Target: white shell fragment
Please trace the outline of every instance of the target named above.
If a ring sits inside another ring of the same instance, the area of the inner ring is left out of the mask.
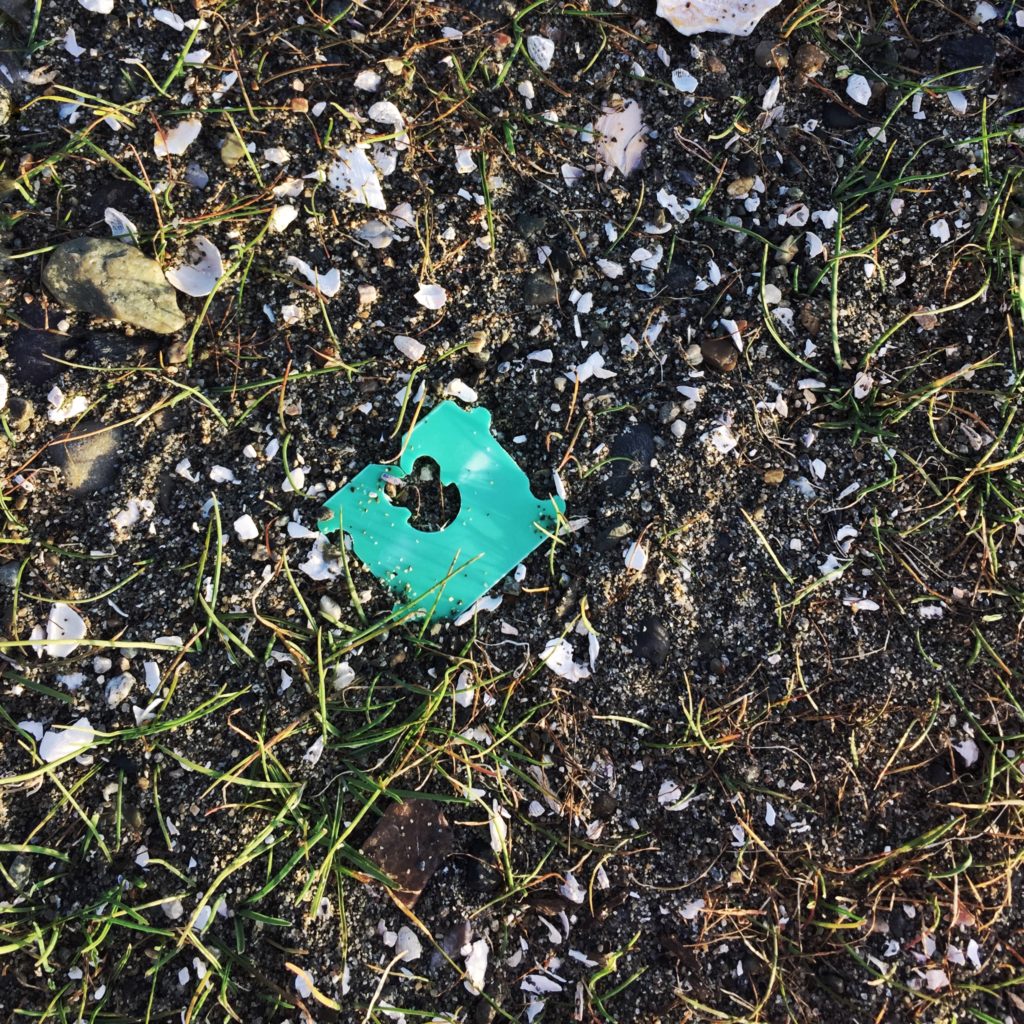
[[[415,294],[414,298],[421,305],[428,309],[435,310],[439,309],[443,306],[447,299],[447,294],[444,288],[435,284],[422,284]]]
[[[468,952],[464,952],[465,958],[465,969],[468,980],[466,984],[475,995],[485,988],[489,948],[485,939],[480,939],[470,944]]]
[[[340,271],[335,267],[321,274],[304,261],[294,256],[287,256],[285,262],[290,269],[296,270],[304,277],[323,295],[329,298],[335,296],[340,289],[341,283]]]
[[[372,69],[364,69],[357,74],[353,83],[355,88],[368,92],[374,92],[378,90],[382,82],[381,75]]]
[[[658,0],[656,14],[664,18],[682,35],[694,35],[705,32],[715,32],[732,35],[748,36],[766,13],[776,7],[782,0]]]
[[[78,58],[86,52],[86,48],[81,46],[77,42],[76,35],[73,28],[68,28],[65,35],[64,42],[64,49],[73,57]]]
[[[340,563],[330,558],[327,549],[328,542],[326,537],[320,535],[313,543],[306,561],[299,565],[300,570],[311,579],[318,581],[328,581],[333,579],[342,572]]]
[[[327,173],[328,184],[336,190],[346,193],[348,197],[354,201],[378,210],[385,210],[386,206],[381,185],[375,167],[368,157],[365,147],[358,146],[350,148],[342,147],[337,150],[338,160],[329,167]]]
[[[46,730],[39,743],[39,756],[48,764],[85,750],[94,743],[95,733],[88,719],[83,717],[79,719],[67,728]]]
[[[182,121],[173,128],[165,130],[157,130],[154,134],[154,155],[159,158],[184,154],[200,133],[202,122],[197,118]]]
[[[67,657],[77,649],[78,641],[86,637],[86,625],[81,616],[65,603],[52,604],[47,623],[46,637],[49,642],[45,649],[51,657]]]
[[[968,738],[959,743],[953,744],[953,748],[963,759],[967,767],[973,766],[979,760],[980,752],[977,743],[972,739]]]
[[[122,704],[129,696],[136,681],[132,673],[122,673],[110,679],[105,688],[105,698],[109,707],[115,708]]]
[[[112,237],[124,239],[131,242],[135,241],[138,233],[136,225],[122,213],[113,207],[106,207],[104,214],[104,220],[111,231]]]
[[[695,92],[699,84],[697,79],[691,74],[684,69],[674,69],[671,76],[673,85],[677,91],[684,93],[691,93]]]
[[[555,45],[553,41],[543,36],[537,35],[532,35],[527,38],[526,46],[529,56],[542,71],[548,71],[551,65],[555,50]]]
[[[369,108],[368,114],[374,121],[391,126],[394,130],[396,136],[394,140],[396,149],[402,150],[408,148],[409,142],[408,135],[405,130],[405,119],[394,103],[387,101],[378,101]]]
[[[79,4],[87,11],[104,15],[112,13],[114,6],[114,0],[79,0]]]
[[[178,15],[164,8],[155,8],[152,13],[155,20],[164,24],[176,31],[183,31],[185,27],[184,20]]]
[[[59,387],[55,385],[48,394],[48,400],[51,408],[47,412],[47,417],[51,422],[60,423],[79,417],[88,409],[89,404],[88,399],[81,395],[65,396]]]
[[[297,208],[289,204],[284,204],[275,207],[270,214],[268,228],[273,233],[282,233],[298,216],[298,212]]]
[[[601,116],[594,121],[595,145],[597,159],[605,168],[605,180],[609,179],[616,169],[625,176],[640,168],[646,144],[644,137],[649,130],[642,120],[642,110],[637,102],[630,100],[620,104],[618,109],[614,106],[606,106]]]
[[[314,988],[313,977],[306,971],[297,969],[294,983],[295,989],[301,998],[308,999],[312,993]]]
[[[646,568],[648,561],[648,556],[645,548],[640,542],[633,542],[628,549],[625,555],[625,562],[626,568],[636,572],[643,572]]]
[[[187,257],[184,262],[165,271],[167,279],[177,290],[194,297],[204,297],[211,293],[224,273],[223,260],[217,247],[206,236],[200,235],[191,240]]]
[[[689,797],[685,795],[679,783],[673,779],[666,779],[661,784],[659,789],[658,800],[659,805],[671,812],[679,812],[685,809],[689,803]]]
[[[589,678],[590,672],[585,664],[575,662],[573,648],[565,638],[554,638],[549,640],[540,657],[550,670],[559,676],[573,682]]]
[[[390,227],[378,218],[369,221],[355,231],[355,235],[364,241],[368,242],[373,249],[385,249],[395,240],[396,236]]]

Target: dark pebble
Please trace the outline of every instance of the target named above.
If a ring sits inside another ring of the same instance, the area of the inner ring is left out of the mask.
[[[665,425],[671,424],[674,420],[678,418],[681,412],[680,407],[676,402],[663,402],[659,409],[659,422]]]
[[[471,942],[473,934],[471,926],[466,922],[460,922],[446,933],[440,944],[444,954],[453,959],[458,961],[460,949]],[[449,965],[440,951],[435,949],[431,957],[429,968],[433,975]]]
[[[701,352],[705,362],[714,369],[724,373],[732,372],[738,364],[739,352],[731,337],[714,336],[704,339],[701,344]]]
[[[908,917],[901,906],[897,906],[888,916],[889,933],[897,940],[906,940],[917,934],[920,930],[920,923],[918,918],[912,918]]]
[[[824,987],[833,993],[840,996],[845,995],[845,980],[837,973],[830,970],[824,970],[821,975],[821,980]]]
[[[139,769],[136,763],[126,755],[115,751],[108,756],[107,762],[112,769],[123,772],[130,779],[134,779],[138,777],[139,773]]]
[[[14,618],[14,590],[21,563],[17,561],[10,561],[0,566],[0,636],[9,637],[13,635],[15,623]]]
[[[7,351],[17,371],[17,380],[32,385],[46,384],[61,374],[65,368],[59,360],[68,359],[74,348],[74,342],[64,335],[44,328],[20,327],[12,333],[7,342]]]
[[[129,804],[124,807],[123,816],[124,820],[130,827],[136,831],[141,831],[145,823],[145,817],[140,807],[134,804]]]
[[[568,254],[562,249],[557,247],[553,247],[548,257],[547,263],[551,270],[557,272],[562,279],[569,279],[573,276],[574,268],[573,264]]]
[[[9,399],[7,407],[7,416],[8,424],[14,432],[23,432],[28,428],[35,414],[35,406],[31,400],[16,396]]]
[[[116,477],[120,467],[120,457],[118,449],[121,438],[120,429],[105,429],[102,424],[92,422],[80,426],[76,433],[66,440],[52,445],[49,450],[51,461],[62,469],[69,492],[78,496],[88,495],[110,485]]]
[[[783,42],[770,39],[765,39],[758,43],[754,52],[754,60],[757,65],[763,68],[773,68],[780,70],[789,65],[790,53],[788,46]]]
[[[546,218],[540,215],[525,212],[518,215],[515,219],[516,228],[525,240],[532,240],[537,237],[543,235],[547,226]]]
[[[783,159],[782,166],[782,173],[789,178],[796,178],[802,176],[804,172],[804,165],[795,157],[790,154],[786,154]]]
[[[1024,106],[1024,75],[1018,75],[1005,81],[1000,92],[1000,102],[1006,108],[1002,116],[1010,112],[1019,112]]]
[[[492,1024],[497,1018],[497,1011],[491,1003],[481,998],[476,1004],[473,1015],[474,1024]]]
[[[795,57],[795,63],[798,70],[803,74],[809,77],[816,75],[822,70],[827,61],[827,54],[813,43],[805,43],[798,48]]]
[[[923,770],[924,775],[932,787],[940,787],[948,784],[951,780],[952,776],[948,759],[944,756],[940,756],[928,763]]]
[[[961,85],[984,80],[991,74],[996,57],[996,45],[993,39],[983,34],[973,34],[962,37],[947,40],[940,46],[940,64],[944,71],[958,71],[962,73],[946,80],[952,84]]]
[[[669,640],[663,625],[658,617],[652,614],[647,616],[640,624],[640,630],[635,646],[636,653],[657,667],[662,667],[667,659],[670,648]]]
[[[692,294],[697,278],[697,274],[693,267],[683,260],[674,260],[664,277],[663,284],[664,289],[672,296],[687,296]]]
[[[759,172],[759,167],[757,161],[749,153],[740,159],[737,165],[737,173],[739,177],[746,178],[753,178],[757,176]]]
[[[179,365],[185,363],[188,357],[188,346],[186,342],[180,340],[172,343],[164,350],[164,360],[169,365]]]
[[[869,66],[880,71],[889,72],[896,68],[899,63],[899,55],[893,42],[888,35],[869,33],[862,37],[860,52]]]
[[[615,547],[632,532],[632,525],[624,520],[617,520],[602,529],[595,538],[594,545],[599,551],[608,551]]]
[[[618,497],[625,495],[632,485],[637,471],[644,472],[648,470],[655,453],[654,431],[646,423],[638,423],[626,427],[612,445],[610,455],[612,460],[609,490],[612,495]]]
[[[833,101],[829,101],[824,104],[822,117],[825,127],[831,130],[838,131],[850,130],[863,124],[865,119],[854,113],[844,106]]]
[[[544,272],[534,272],[527,277],[524,283],[523,292],[525,305],[536,306],[551,305],[558,302],[558,288],[549,274]]]
[[[153,343],[121,335],[106,333],[97,333],[90,336],[85,345],[84,362],[106,366],[134,366],[153,359],[159,346]]]
[[[594,800],[592,804],[592,812],[595,817],[602,820],[606,820],[612,817],[618,809],[618,801],[612,794],[605,792],[601,792]]]
[[[579,594],[578,587],[574,584],[570,584],[562,595],[555,609],[555,620],[564,620],[569,618],[573,610],[577,606],[579,599]]]

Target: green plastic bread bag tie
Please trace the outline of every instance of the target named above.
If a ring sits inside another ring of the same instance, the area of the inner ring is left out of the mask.
[[[490,433],[491,413],[481,406],[467,412],[452,402],[443,402],[409,431],[397,465],[369,464],[324,504],[333,516],[319,525],[325,535],[342,528],[350,537],[355,555],[392,591],[407,613],[423,613],[429,618],[448,618],[462,614],[556,530],[558,515],[564,511],[565,502],[554,496],[542,501],[533,496],[526,475]],[[418,458],[429,457],[439,465],[441,486],[456,485],[462,504],[453,522],[429,533],[410,524],[411,510],[391,503],[386,491],[388,483],[411,474]]]

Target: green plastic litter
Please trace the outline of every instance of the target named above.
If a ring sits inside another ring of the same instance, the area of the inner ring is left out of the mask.
[[[481,406],[467,412],[452,402],[441,403],[406,435],[404,448],[396,465],[370,464],[325,503],[333,517],[319,525],[323,534],[342,529],[351,537],[354,552],[407,608],[438,618],[457,616],[469,608],[551,534],[566,504],[556,496],[542,501],[533,496],[526,475],[490,433],[491,413]],[[410,525],[411,509],[391,504],[385,492],[386,483],[410,474],[417,459],[428,456],[438,463],[442,486],[456,485],[462,501],[456,519],[438,531],[425,532]]]

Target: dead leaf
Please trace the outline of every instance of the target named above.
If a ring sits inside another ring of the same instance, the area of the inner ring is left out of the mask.
[[[439,805],[435,801],[415,799],[393,804],[385,813],[362,849],[363,854],[398,885],[394,895],[410,908],[414,906],[429,880],[451,851],[453,842],[450,827]]]

